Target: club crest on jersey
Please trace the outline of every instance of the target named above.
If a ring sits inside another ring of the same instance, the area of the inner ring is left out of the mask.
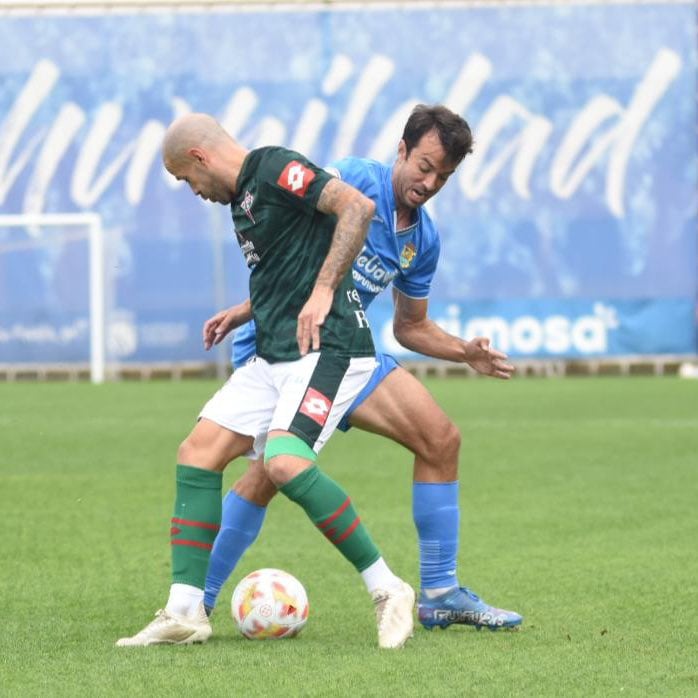
[[[332,405],[332,401],[315,389],[309,386],[303,399],[299,412],[307,416],[321,426],[324,426],[330,411]]]
[[[416,247],[412,242],[408,242],[403,248],[400,254],[400,264],[401,268],[405,269],[409,267],[412,263],[416,255]]]
[[[278,184],[285,189],[301,197],[305,196],[308,187],[316,175],[312,170],[295,160],[287,164],[277,181]]]
[[[241,202],[240,207],[248,218],[254,224],[256,223],[253,216],[251,212],[251,208],[254,201],[254,195],[247,190],[246,189],[242,203]]]

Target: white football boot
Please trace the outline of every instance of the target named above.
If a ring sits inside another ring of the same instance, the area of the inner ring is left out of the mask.
[[[146,646],[160,644],[180,644],[185,645],[195,643],[205,643],[212,634],[212,629],[202,603],[200,604],[195,617],[186,617],[177,615],[164,610],[159,610],[152,621],[142,630],[134,636],[122,638],[116,642],[116,646]]]
[[[401,580],[401,587],[394,589],[373,591],[372,597],[375,608],[378,631],[378,642],[380,648],[391,649],[401,648],[412,635],[414,626],[413,611],[415,603],[415,593],[411,586]]]

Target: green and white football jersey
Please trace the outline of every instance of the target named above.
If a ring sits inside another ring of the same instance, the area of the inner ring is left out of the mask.
[[[250,281],[250,296],[257,333],[256,339],[257,355],[270,362],[291,361],[300,358],[296,337],[298,315],[308,299],[331,244],[336,218],[318,211],[316,205],[321,192],[331,176],[299,153],[280,147],[264,147],[250,151],[244,162],[237,180],[237,196],[230,204],[237,238],[251,272]],[[358,293],[353,286],[351,268],[335,292],[332,308],[320,331],[321,350],[345,357],[371,356],[375,353],[369,326]]]

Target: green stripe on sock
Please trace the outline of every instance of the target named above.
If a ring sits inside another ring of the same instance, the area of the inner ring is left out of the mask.
[[[178,464],[176,470],[176,500],[171,524],[172,562],[173,583],[184,583],[203,589],[210,555],[210,551],[220,526],[222,504],[221,500],[222,474],[190,466]]]
[[[379,559],[380,553],[361,521],[346,492],[335,482],[316,467],[312,466],[281,487],[280,491],[287,497],[301,506],[312,521],[335,546],[344,557],[360,572]]]

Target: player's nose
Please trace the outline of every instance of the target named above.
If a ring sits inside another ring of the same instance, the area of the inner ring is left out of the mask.
[[[432,193],[436,191],[438,183],[438,177],[436,173],[430,173],[426,175],[423,181],[423,185],[427,193]]]

